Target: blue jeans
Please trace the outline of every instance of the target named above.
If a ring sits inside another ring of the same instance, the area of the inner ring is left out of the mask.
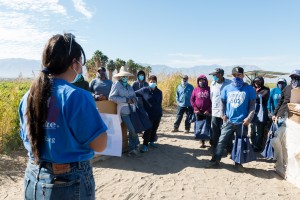
[[[223,123],[223,119],[220,117],[218,117],[212,116],[211,124],[212,130],[211,138],[212,142],[212,146],[213,150],[214,151],[218,143],[220,135],[221,135],[221,128]],[[226,148],[228,152],[231,152],[232,148],[232,141],[234,138],[232,134],[232,137],[229,141],[228,139],[228,144],[225,145],[225,149]]]
[[[129,140],[129,149],[130,151],[138,148],[138,146],[140,143],[138,136],[135,132],[135,130],[133,124],[131,122],[129,114],[127,115],[122,114],[121,116],[122,120],[125,124],[129,132],[128,138]]]
[[[24,199],[29,200],[51,199],[70,200],[82,200],[80,199],[95,200],[95,183],[92,168],[89,161],[78,162],[74,163],[70,163],[70,172],[65,173],[57,175],[56,176],[53,172],[51,163],[44,163],[40,165],[36,165],[29,161],[25,172],[24,181]]]
[[[193,115],[193,110],[192,106],[184,107],[178,106],[177,110],[177,114],[175,123],[174,124],[174,128],[178,129],[180,125],[181,121],[183,117],[184,113],[186,113],[185,126],[185,130],[189,130],[191,125],[190,120],[192,113]]]
[[[223,150],[225,147],[232,139],[234,135],[234,131],[236,133],[236,137],[241,137],[242,131],[242,125],[244,129],[244,131],[242,132],[247,133],[248,131],[248,127],[243,125],[244,124],[239,124],[235,125],[229,122],[227,122],[222,125],[221,134],[219,138],[219,140],[215,150],[215,153],[213,157],[214,160],[219,162],[221,159],[223,154]]]

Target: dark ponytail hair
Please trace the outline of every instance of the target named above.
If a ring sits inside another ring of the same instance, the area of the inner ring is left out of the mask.
[[[51,75],[58,75],[63,73],[67,71],[69,66],[71,65],[74,59],[79,60],[82,54],[84,58],[84,65],[86,61],[85,54],[82,48],[75,40],[75,36],[71,34],[65,34],[63,35],[55,35],[49,39],[44,48],[43,53],[42,59],[43,69],[39,74],[34,80],[30,88],[27,103],[26,116],[27,114],[27,124],[29,133],[29,137],[32,153],[34,157],[36,163],[38,164],[40,160],[40,151],[42,146],[45,141],[45,130],[43,127],[46,122],[48,113],[49,104],[49,99],[51,95],[52,83]]]

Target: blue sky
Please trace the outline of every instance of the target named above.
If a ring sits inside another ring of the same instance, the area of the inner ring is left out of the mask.
[[[209,0],[108,0],[66,0],[62,1],[54,0],[0,0],[0,58],[15,58],[40,59],[43,47],[49,37],[56,33],[73,32],[76,36],[78,42],[83,46],[88,58],[91,58],[95,50],[100,50],[111,59],[120,58],[124,60],[132,59],[137,63],[162,64],[179,68],[217,64],[224,66],[235,65],[255,65],[264,69],[287,72],[300,67],[300,1],[294,0]]]

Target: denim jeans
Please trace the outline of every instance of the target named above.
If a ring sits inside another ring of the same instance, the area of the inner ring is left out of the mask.
[[[129,114],[127,115],[122,114],[121,116],[122,120],[125,124],[127,128],[129,133],[128,137],[129,141],[129,151],[136,149],[137,149],[139,144],[140,144],[139,139],[137,133],[135,133],[135,130],[133,124],[131,122]]]
[[[190,120],[191,116],[193,113],[193,108],[191,106],[185,107],[178,106],[177,110],[177,114],[175,123],[174,124],[174,128],[178,129],[179,127],[184,114],[185,113],[186,113],[185,126],[185,130],[189,130],[191,125]]]
[[[218,143],[216,147],[214,156],[213,157],[214,160],[219,161],[221,160],[223,154],[223,150],[224,148],[229,142],[233,137],[234,136],[234,132],[236,133],[236,137],[241,137],[242,129],[242,125],[244,129],[244,131],[242,132],[247,133],[248,131],[248,127],[243,125],[244,124],[239,124],[235,125],[229,122],[224,123],[221,130],[221,134]]]
[[[40,165],[36,165],[29,161],[25,172],[24,181],[24,199],[29,200],[38,200],[42,199],[49,200],[47,199],[74,200],[95,200],[95,183],[92,168],[89,161],[78,162],[74,163],[70,163],[71,167],[70,172],[65,173],[57,175],[53,174],[51,163],[44,163]]]
[[[212,145],[213,151],[214,151],[218,143],[221,133],[221,128],[223,124],[223,119],[220,117],[218,117],[212,116],[212,120],[211,124],[212,128],[212,135],[211,137],[212,141]],[[229,153],[232,149],[232,140],[234,139],[234,135],[232,135],[232,138],[228,140],[228,145],[227,143],[225,147]]]

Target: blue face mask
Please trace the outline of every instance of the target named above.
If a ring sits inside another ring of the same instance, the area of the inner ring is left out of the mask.
[[[71,83],[75,83],[82,78],[82,73],[77,73],[77,72],[74,68],[74,70],[76,73],[76,75],[74,79]]]
[[[217,76],[213,75],[212,78],[212,80],[216,82],[220,80],[219,79]]]
[[[123,77],[122,76],[121,81],[124,86],[126,86],[128,82],[128,77]]]
[[[240,89],[244,84],[244,83],[243,79],[236,77],[234,78],[233,79],[233,83],[232,83],[236,88]]]
[[[155,83],[149,83],[150,88],[152,88],[152,89],[156,87],[158,85]]]
[[[139,75],[138,77],[139,81],[143,81],[144,80],[144,76],[143,75]]]

